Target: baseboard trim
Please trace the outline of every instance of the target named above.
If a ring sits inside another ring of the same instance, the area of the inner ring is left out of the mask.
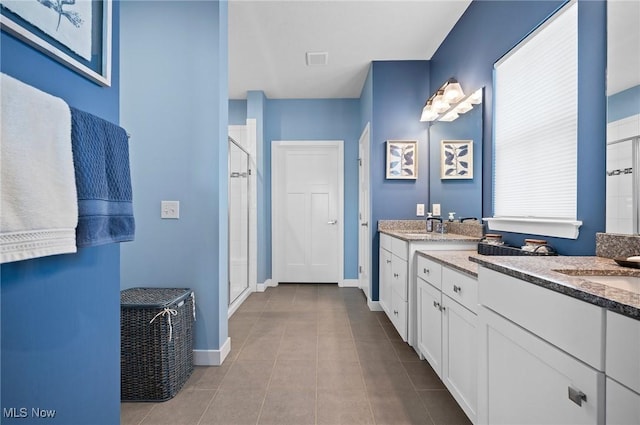
[[[193,350],[193,361],[194,365],[199,366],[220,366],[224,361],[230,352],[231,348],[231,339],[228,337],[225,342],[219,350]]]
[[[232,316],[236,311],[242,304],[251,294],[252,292],[251,288],[247,288],[229,307],[228,312],[228,318],[231,318]]]
[[[263,283],[258,283],[256,286],[256,291],[259,292],[265,292],[268,287],[277,287],[278,283],[277,282],[273,282],[272,279],[268,279]]]
[[[357,279],[343,279],[343,281],[337,285],[340,287],[348,287],[359,288],[359,280]]]
[[[379,302],[380,301],[374,301],[368,300],[367,302],[368,308],[369,306],[370,311],[383,311],[383,309]]]

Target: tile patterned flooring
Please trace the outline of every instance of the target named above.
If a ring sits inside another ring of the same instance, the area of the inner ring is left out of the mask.
[[[355,288],[342,288],[328,284],[282,284],[263,293],[252,293],[229,321],[232,351],[221,367],[198,367],[177,396],[163,403],[121,403],[121,425],[223,425],[246,424],[256,425],[389,424],[469,425],[470,422],[426,361],[420,361],[413,349],[403,342],[384,313],[369,311],[363,292]]]

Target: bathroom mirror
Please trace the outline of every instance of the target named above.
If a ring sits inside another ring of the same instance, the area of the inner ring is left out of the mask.
[[[456,120],[448,122],[440,121],[432,123],[429,128],[429,204],[437,203],[441,204],[442,217],[447,217],[449,212],[455,212],[455,218],[475,217],[480,220],[482,216],[482,155],[483,133],[483,103],[474,105],[472,110],[460,115]],[[446,153],[442,144],[442,140],[453,141],[472,141],[473,162],[472,160],[473,178],[457,179],[441,179],[441,159]],[[470,90],[470,94],[476,90]]]
[[[606,233],[636,234],[640,232],[640,54],[640,2],[634,1],[608,0],[607,5],[607,124]]]

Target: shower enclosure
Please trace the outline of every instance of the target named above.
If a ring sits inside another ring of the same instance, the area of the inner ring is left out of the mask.
[[[607,172],[606,229],[607,233],[636,234],[640,233],[640,199],[638,199],[640,190],[640,144],[640,137],[632,137],[607,143]]]
[[[229,295],[229,305],[233,304],[245,291],[249,291],[249,192],[250,158],[248,152],[236,142],[233,138],[229,137],[229,184],[228,189],[229,197],[228,201],[229,245],[228,255]]]

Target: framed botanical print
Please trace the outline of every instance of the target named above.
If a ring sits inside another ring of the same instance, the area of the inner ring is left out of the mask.
[[[441,179],[473,179],[473,140],[441,140]]]
[[[418,169],[418,145],[417,141],[397,140],[388,140],[386,143],[387,147],[386,154],[386,179],[417,179]]]

